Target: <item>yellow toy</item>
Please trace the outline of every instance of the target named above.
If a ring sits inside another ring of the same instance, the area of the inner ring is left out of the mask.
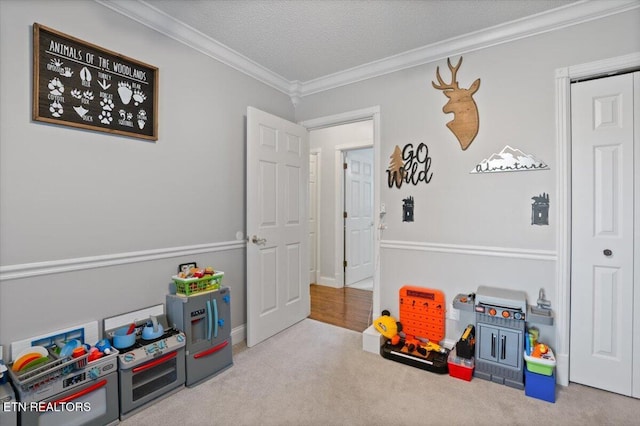
[[[391,344],[396,345],[400,342],[400,336],[399,334],[402,330],[402,324],[390,316],[390,312],[387,310],[383,310],[382,315],[373,322],[374,328],[383,336],[391,341]]]

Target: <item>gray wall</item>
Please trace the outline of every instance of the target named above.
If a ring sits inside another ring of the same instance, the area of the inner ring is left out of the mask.
[[[162,302],[178,263],[191,260],[225,271],[224,282],[232,288],[232,328],[245,325],[245,251],[243,242],[236,240],[236,232],[245,230],[245,130],[246,108],[250,105],[291,120],[294,112],[289,97],[201,53],[91,1],[32,1],[4,0],[0,2],[0,125],[0,259],[3,279],[0,283],[0,344],[91,320],[96,320]],[[33,122],[31,118],[32,94],[32,25],[36,22],[159,68],[159,140],[155,142]],[[46,268],[66,269],[75,271],[48,273]],[[103,267],[86,269],[88,264]]]
[[[536,302],[539,288],[543,287],[554,308],[558,307],[556,288],[556,247],[557,229],[556,176],[555,69],[640,51],[640,9],[466,54],[457,76],[461,87],[468,87],[478,77],[482,81],[475,98],[480,116],[480,131],[472,145],[464,152],[445,125],[452,117],[441,112],[447,98],[431,85],[439,65],[444,81],[449,77],[445,59],[305,97],[295,112],[298,121],[380,105],[381,150],[377,173],[383,173],[380,203],[386,204],[386,228],[381,237],[380,266],[380,307],[398,315],[398,290],[402,285],[411,284],[443,290],[450,304],[457,293],[474,292],[480,284],[526,290],[530,304]],[[401,189],[387,187],[386,172],[394,146],[404,147],[408,143],[428,145],[432,159],[433,178],[429,184],[403,185]],[[550,170],[493,174],[468,174],[477,163],[502,149],[507,144],[539,157],[550,166]],[[530,222],[532,197],[543,192],[550,193],[550,225],[533,227]],[[415,222],[402,222],[402,198],[415,197]],[[447,339],[457,339],[466,323],[447,322]],[[552,343],[555,337],[553,329],[543,331],[543,337]]]

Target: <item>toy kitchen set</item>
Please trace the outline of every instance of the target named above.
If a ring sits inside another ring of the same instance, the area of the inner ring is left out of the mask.
[[[100,426],[117,423],[119,419],[118,386],[118,350],[113,348],[102,350],[83,342],[99,342],[98,321],[93,322],[14,342],[10,345],[13,362],[9,364],[7,370],[15,391],[15,400],[2,415],[14,417],[10,419],[1,418],[3,425],[21,424],[25,426],[36,425],[93,425]]]
[[[230,289],[220,285],[223,273],[218,272],[201,277],[180,280],[184,285],[166,296],[166,304],[160,304],[103,319],[101,334],[96,321],[11,343],[11,363],[6,366],[0,362],[0,400],[3,404],[0,413],[0,426],[60,425],[97,426],[114,425],[187,386],[194,386],[228,368],[232,365],[230,302]]]
[[[119,352],[118,359],[118,375],[120,407],[120,418],[125,419],[143,408],[149,403],[170,395],[181,389],[185,383],[185,334],[176,328],[168,326],[163,304],[155,306],[105,319],[103,323],[105,341],[110,341]]]
[[[528,323],[539,325],[553,325],[553,317],[549,302],[545,298],[542,289],[536,306],[527,305],[526,293],[522,291],[484,286],[479,286],[475,294],[458,294],[453,301],[453,307],[463,312],[475,313],[475,327],[476,331],[475,348],[475,368],[473,376],[519,389],[525,389],[524,374],[525,369],[523,356],[525,349],[526,328]]]

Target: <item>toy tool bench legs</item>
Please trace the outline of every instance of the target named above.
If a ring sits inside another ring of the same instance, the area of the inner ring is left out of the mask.
[[[383,333],[388,339],[381,348],[380,352],[383,357],[389,359],[439,374],[448,374],[448,351],[437,344],[445,337],[445,302],[444,295],[441,291],[411,286],[405,286],[400,289],[400,318],[401,330],[398,330],[402,338],[389,338]]]

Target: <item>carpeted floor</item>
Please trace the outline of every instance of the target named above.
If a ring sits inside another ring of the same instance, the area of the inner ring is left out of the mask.
[[[637,425],[640,418],[640,400],[626,397],[575,384],[558,388],[556,404],[528,397],[522,391],[476,378],[469,382],[428,372],[388,360],[362,350],[362,337],[360,333],[307,319],[252,348],[236,348],[234,366],[194,388],[186,388],[124,421],[121,425],[260,425],[332,426],[337,425],[401,426],[434,425],[516,425],[539,426],[572,425]]]

